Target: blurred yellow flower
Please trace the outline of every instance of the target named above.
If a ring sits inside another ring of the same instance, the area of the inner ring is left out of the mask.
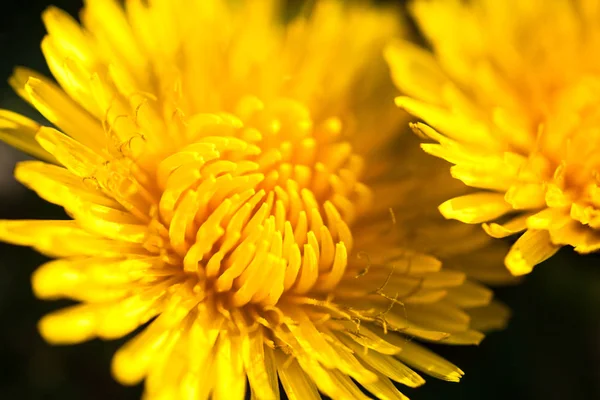
[[[466,272],[480,279],[502,281],[506,275],[489,267],[500,253],[482,248],[489,239],[463,224],[445,221],[435,211],[437,199],[455,192],[454,180],[436,171],[438,164],[427,161],[410,135],[391,146],[391,140],[404,119],[393,106],[394,89],[382,53],[384,43],[401,34],[396,11],[326,0],[302,9],[284,25],[280,1],[241,1],[127,0],[125,10],[110,0],[88,0],[82,15],[83,27],[54,7],[42,16],[49,32],[41,47],[61,88],[34,72],[19,67],[11,79],[12,86],[62,132],[7,111],[0,111],[2,139],[48,162],[32,161],[18,164],[15,177],[48,201],[62,206],[74,220],[0,221],[0,238],[58,258],[40,267],[33,277],[34,292],[43,299],[68,298],[82,302],[41,319],[40,332],[50,343],[75,343],[94,338],[117,338],[146,326],[114,356],[113,374],[124,385],[145,381],[146,399],[244,399],[247,377],[252,394],[258,399],[278,399],[280,381],[289,399],[314,399],[321,392],[335,399],[367,399],[355,381],[380,399],[406,399],[389,380],[416,387],[425,382],[411,367],[443,380],[458,381],[463,372],[410,338],[454,344],[477,344],[484,330],[502,327],[508,314],[482,285],[466,280]],[[443,268],[437,256],[454,269]]]
[[[418,0],[411,3],[411,11],[432,48],[432,52],[404,42],[393,43],[385,52],[396,84],[407,96],[397,98],[397,104],[427,122],[412,125],[419,133],[438,142],[421,145],[425,151],[455,164],[451,169],[452,175],[466,184],[484,190],[445,201],[439,208],[445,217],[473,224],[484,223],[483,227],[491,236],[499,238],[525,231],[506,256],[505,263],[514,275],[528,274],[535,265],[550,257],[563,245],[573,246],[579,253],[589,253],[600,249],[600,180],[598,175],[600,164],[600,56],[600,1],[594,0],[519,1],[473,0]]]

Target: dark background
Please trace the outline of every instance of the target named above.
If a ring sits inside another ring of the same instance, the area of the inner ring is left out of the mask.
[[[513,317],[507,330],[490,335],[479,347],[453,347],[435,346],[435,350],[461,367],[467,373],[460,384],[446,383],[430,378],[424,387],[414,390],[406,388],[402,391],[414,400],[445,399],[503,399],[586,400],[600,399],[600,256],[580,256],[565,248],[558,255],[534,270],[520,286],[497,289],[498,297],[513,309]],[[122,387],[113,381],[109,374],[110,357],[123,341],[103,342],[97,340],[77,346],[53,347],[43,342],[36,330],[36,321],[44,314],[63,305],[35,300],[30,288],[30,275],[44,259],[29,249],[0,244],[0,399],[61,399],[138,399],[142,389]],[[75,15],[81,6],[81,0],[24,0],[16,2],[0,0],[0,107],[17,111],[38,119],[37,114],[13,94],[6,82],[14,65],[24,65],[49,74],[38,45],[45,32],[39,16],[46,6],[53,4]],[[0,142],[0,218],[60,218],[64,215],[61,210],[42,201],[13,180],[12,171],[15,162],[26,157]]]

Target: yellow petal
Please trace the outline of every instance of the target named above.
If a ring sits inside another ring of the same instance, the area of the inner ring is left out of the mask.
[[[25,161],[17,164],[15,171],[15,176],[18,181],[35,191],[40,197],[49,202],[65,207],[69,204],[78,202],[91,203],[119,209],[119,204],[96,188],[91,182],[89,183],[71,173],[66,169],[58,166],[36,161]]]
[[[314,383],[302,369],[296,360],[292,358],[288,361],[285,354],[279,351],[276,351],[276,356],[279,378],[287,396],[291,400],[320,400],[321,397]]]
[[[263,341],[262,329],[259,329],[256,333],[247,335],[243,338],[242,347],[242,354],[244,365],[250,385],[251,390],[258,398],[266,400],[273,399],[279,399],[279,389],[275,366],[275,361],[270,351],[265,351],[265,345]]]
[[[41,127],[36,136],[36,139],[44,149],[55,156],[60,163],[66,167],[77,176],[84,178],[93,178],[99,166],[103,164],[106,160],[88,147],[53,128]]]
[[[515,209],[538,209],[546,207],[545,197],[546,195],[545,185],[542,183],[531,183],[529,184],[521,184],[513,186],[506,192],[505,197],[506,202],[510,204]]]
[[[44,339],[53,344],[69,344],[81,342],[97,337],[108,339],[113,339],[121,337],[131,332],[161,311],[157,307],[153,307],[159,298],[150,297],[143,300],[140,296],[133,296],[126,299],[111,303],[97,304],[83,304],[63,309],[44,316],[39,323],[39,330]]]
[[[45,316],[39,321],[38,328],[43,338],[49,342],[55,344],[66,344],[77,343],[92,339],[96,336],[98,315],[93,308],[85,305],[81,305],[64,309],[59,311]]]
[[[448,290],[448,293],[444,300],[454,304],[462,308],[467,308],[485,306],[491,301],[493,294],[491,290],[480,284],[472,281],[468,281],[459,286]]]
[[[377,377],[376,381],[372,383],[362,384],[366,390],[379,399],[386,400],[409,400],[409,398],[402,394],[394,385],[387,376],[376,372]]]
[[[331,370],[323,368],[318,362],[316,362],[309,357],[304,356],[297,358],[302,368],[305,372],[315,383],[321,392],[334,399],[355,399],[368,400],[368,397],[364,396],[352,381],[348,378],[340,375],[334,376]]]
[[[214,400],[244,400],[246,393],[246,377],[243,365],[242,356],[236,343],[225,334],[220,336],[216,358],[214,367],[216,371],[215,378],[215,385],[212,394]]]
[[[486,336],[482,333],[472,329],[464,332],[454,333],[438,342],[451,345],[479,345]]]
[[[546,230],[537,230],[529,229],[517,240],[510,250],[505,259],[505,263],[510,272],[514,275],[522,275],[530,273],[533,269],[533,267],[547,259],[556,253],[562,247],[553,244],[550,238],[550,233]]]
[[[91,66],[96,58],[94,52],[93,41],[89,40],[78,23],[67,13],[53,6],[46,8],[42,15],[43,21],[49,34],[63,50],[74,55],[80,60]]]
[[[397,382],[410,387],[419,387],[425,383],[424,379],[404,364],[397,360],[396,358],[373,351],[366,352],[354,343],[354,344],[350,341],[345,341],[345,343],[351,347],[359,358],[373,369]],[[388,334],[392,336],[396,334]]]
[[[65,257],[81,255],[90,255],[110,257],[120,256],[125,253],[136,254],[142,253],[142,247],[124,242],[110,240],[95,236],[82,229],[73,221],[31,220],[0,221],[0,239],[10,243],[22,246],[30,246],[43,253],[52,257]]]
[[[465,223],[472,223],[472,224],[490,221],[500,217],[511,211],[513,207],[504,200],[504,195],[500,193],[480,192],[454,198],[445,202],[438,207],[443,216],[449,219],[455,219]]]
[[[547,208],[532,215],[527,219],[527,228],[537,230],[542,230],[559,229],[570,222],[571,220],[568,206],[560,208]]]
[[[489,305],[482,307],[468,309],[466,312],[471,316],[471,328],[481,331],[490,331],[504,329],[506,326],[511,313],[508,307],[497,301],[493,301]]]
[[[104,116],[96,100],[92,94],[91,89],[92,77],[95,71],[86,69],[86,66],[71,53],[61,53],[61,49],[54,37],[47,35],[42,41],[42,50],[50,70],[55,78],[68,95],[96,118],[101,120]]]
[[[12,87],[36,108],[46,118],[74,139],[89,147],[99,150],[105,148],[106,141],[104,132],[99,122],[70,98],[59,88],[46,78],[34,71],[23,68],[16,68],[9,81]]]
[[[42,265],[32,274],[32,284],[35,295],[41,298],[48,299],[66,297],[89,302],[104,302],[120,298],[134,290],[134,286],[130,286],[131,282],[135,285],[142,282],[135,282],[145,278],[151,280],[156,272],[153,268],[162,266],[164,263],[157,257],[135,258],[131,257],[126,259],[122,258],[100,258],[66,259],[55,260]]]
[[[110,55],[112,60],[117,60],[123,63],[131,73],[136,80],[143,84],[140,90],[149,90],[145,85],[149,80],[148,59],[142,51],[129,23],[122,7],[117,1],[111,0],[87,0],[81,18],[86,29],[92,33],[103,53]]]
[[[41,147],[35,140],[35,136],[40,126],[35,122],[25,117],[7,110],[0,110],[0,140],[10,145],[35,157],[52,163],[56,163],[55,158]]]
[[[396,100],[396,104],[411,114],[423,120],[437,130],[447,136],[458,141],[478,146],[481,150],[500,149],[503,147],[502,143],[493,137],[486,125],[478,121],[464,117],[464,115],[454,114],[438,106],[432,105],[412,98],[400,96]]]
[[[170,331],[162,329],[158,330],[153,327],[157,324],[153,324],[122,346],[115,354],[112,360],[111,369],[113,375],[118,382],[124,385],[135,385],[141,382],[148,372],[149,367],[153,360],[157,358],[157,353],[169,351],[172,344],[171,336],[178,336]]]
[[[434,104],[439,104],[441,97],[442,87],[448,80],[430,53],[406,41],[397,41],[387,46],[384,53],[387,61],[389,63],[392,76],[394,82],[401,91],[406,94],[420,99],[426,102]]]
[[[514,177],[510,171],[508,171],[504,168],[499,168],[494,164],[489,165],[477,166],[456,165],[451,168],[451,174],[454,178],[458,179],[467,185],[473,187],[484,189],[496,190],[500,191],[509,189],[513,183]]]
[[[66,169],[46,164],[33,162],[19,163],[15,173],[17,179],[35,191],[43,198],[55,204],[63,206],[70,216],[77,220],[79,224],[89,232],[94,233],[107,238],[137,243],[141,243],[146,239],[148,230],[144,222],[139,220],[125,210],[117,203],[93,187],[86,187],[84,181],[69,173]]]
[[[337,387],[341,388],[345,393],[345,395],[337,398],[351,399],[362,400],[370,400],[370,398],[363,393],[359,388],[356,383],[347,376],[336,369],[328,371],[331,379]],[[374,380],[375,382],[377,378],[375,376]]]
[[[357,333],[356,330],[356,326],[349,322],[339,322],[347,328],[343,333],[350,337],[353,341],[363,347],[374,351],[378,353],[389,355],[397,354],[402,349],[388,342],[383,338],[367,328],[361,325]]]
[[[458,382],[465,373],[454,365],[432,352],[426,349],[420,345],[410,341],[407,341],[402,347],[402,352],[395,356],[412,367],[420,371],[436,378],[452,382]]]
[[[506,268],[498,268],[498,260],[500,260],[506,255],[508,247],[503,243],[496,240],[493,244],[489,244],[481,248],[473,250],[468,253],[459,255],[446,260],[445,265],[450,268],[459,270],[464,272],[472,279],[495,285],[514,283],[518,281]]]
[[[527,228],[527,219],[534,214],[526,213],[528,214],[523,214],[511,219],[504,224],[490,223],[491,224],[484,223],[482,226],[486,233],[492,237],[497,238],[503,238],[521,232]]]
[[[438,302],[429,304],[405,304],[406,318],[415,324],[433,330],[451,333],[464,331],[468,329],[469,323],[469,316],[452,304],[439,301]]]
[[[600,235],[597,230],[593,229],[588,226],[584,225],[577,221],[571,220],[570,222],[560,227],[554,228],[549,231],[552,243],[556,245],[572,245],[576,251],[583,254],[593,252],[600,249]]]

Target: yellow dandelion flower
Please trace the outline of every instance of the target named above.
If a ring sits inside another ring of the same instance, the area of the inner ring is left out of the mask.
[[[488,236],[473,234],[471,226],[445,221],[427,206],[453,188],[431,163],[422,163],[420,149],[388,144],[401,119],[392,101],[394,89],[381,53],[385,42],[401,33],[394,11],[324,0],[302,10],[283,24],[281,1],[243,1],[127,0],[123,9],[113,0],[88,0],[82,14],[83,26],[53,7],[42,15],[48,31],[41,48],[60,87],[36,73],[19,67],[10,80],[16,91],[62,131],[46,127],[8,111],[0,111],[2,139],[44,160],[19,163],[14,175],[47,201],[62,206],[73,220],[0,221],[0,239],[33,248],[55,259],[40,267],[32,277],[35,294],[43,299],[68,298],[82,303],[45,316],[39,325],[42,336],[51,343],[75,343],[93,338],[116,339],[143,327],[114,357],[112,371],[122,384],[136,384],[145,379],[145,399],[244,399],[247,379],[251,393],[258,399],[279,399],[279,381],[290,399],[319,399],[319,391],[335,399],[367,399],[357,383],[380,399],[406,399],[390,381],[413,387],[425,382],[413,369],[447,381],[458,381],[464,372],[411,338],[454,344],[477,344],[482,338],[480,331],[503,326],[507,311],[490,301],[492,292],[480,284],[467,280],[465,271],[481,279],[503,280],[502,273],[465,262],[464,252],[472,253],[475,264],[490,265],[494,254],[482,250]],[[456,269],[443,268],[436,255]]]
[[[501,238],[525,231],[506,256],[505,263],[512,273],[519,275],[529,273],[535,265],[552,256],[561,246],[569,245],[582,254],[600,249],[600,210],[598,130],[600,91],[600,4],[597,0],[507,1],[483,0],[461,1],[416,0],[411,5],[412,12],[433,50],[433,54],[408,43],[394,43],[385,51],[397,85],[407,96],[396,99],[399,105],[427,123],[413,125],[421,134],[438,142],[422,144],[424,151],[452,162],[451,175],[468,185],[483,190],[446,201],[439,208],[445,217],[472,224],[481,224],[490,236]]]

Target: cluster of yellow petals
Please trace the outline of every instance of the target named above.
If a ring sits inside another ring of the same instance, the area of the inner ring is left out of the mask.
[[[113,0],[88,0],[81,16],[83,26],[53,7],[43,14],[48,33],[41,46],[58,85],[30,70],[18,68],[10,81],[15,90],[60,130],[43,126],[9,111],[0,111],[0,138],[43,160],[19,163],[15,177],[48,201],[63,207],[72,220],[0,221],[0,239],[32,247],[56,260],[43,264],[32,277],[35,293],[44,299],[69,298],[82,303],[45,316],[40,323],[41,334],[52,343],[75,343],[94,338],[117,338],[146,327],[115,354],[112,373],[125,385],[145,381],[147,399],[243,399],[247,389],[258,399],[278,399],[280,382],[290,399],[319,399],[320,392],[336,399],[368,399],[357,383],[380,399],[406,399],[390,381],[414,387],[425,382],[412,368],[441,379],[457,382],[464,373],[414,340],[476,345],[484,337],[480,331],[501,327],[508,315],[484,286],[467,279],[467,275],[486,281],[503,281],[506,275],[490,267],[503,249],[482,249],[489,239],[467,226],[438,218],[434,204],[457,189],[435,162],[427,162],[410,136],[391,142],[403,118],[393,104],[393,89],[381,54],[386,41],[402,34],[395,11],[329,0],[301,9],[284,25],[281,1],[242,1],[126,0],[124,10]]]
[[[573,246],[579,253],[589,253],[600,249],[600,182],[598,178],[600,155],[598,144],[600,137],[598,106],[600,102],[600,5],[597,0],[517,1],[474,0],[470,1],[417,0],[411,3],[411,10],[421,30],[432,46],[432,53],[404,41],[391,45],[386,52],[397,85],[407,95],[396,100],[399,105],[428,124],[415,124],[414,129],[439,143],[422,145],[425,151],[455,164],[451,169],[452,175],[467,185],[484,190],[446,201],[439,209],[446,217],[473,224],[484,223],[483,228],[493,237],[501,238],[525,231],[506,256],[505,263],[512,273],[519,275],[529,273],[535,265],[550,257],[563,245]]]

